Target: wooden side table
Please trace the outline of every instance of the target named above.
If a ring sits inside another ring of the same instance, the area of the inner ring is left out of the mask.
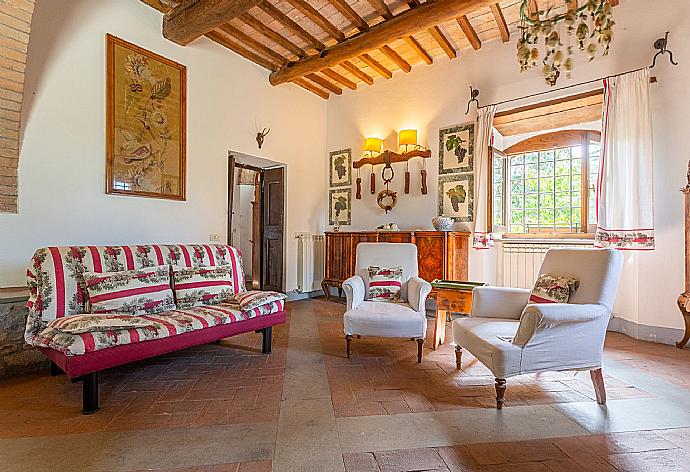
[[[470,313],[472,304],[472,291],[474,287],[486,285],[483,283],[461,282],[434,280],[431,285],[436,289],[436,317],[434,331],[434,338],[432,346],[434,350],[445,341],[446,324],[449,313]]]

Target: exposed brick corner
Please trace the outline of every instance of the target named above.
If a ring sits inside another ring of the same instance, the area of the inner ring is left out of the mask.
[[[16,213],[18,209],[18,190],[19,138],[26,60],[35,0],[0,0],[0,213]]]

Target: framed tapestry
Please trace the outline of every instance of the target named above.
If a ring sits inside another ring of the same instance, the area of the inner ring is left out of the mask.
[[[347,189],[333,189],[329,190],[329,225],[351,225],[351,188]]]
[[[106,50],[107,60],[106,107],[107,111],[106,134],[106,193],[179,200],[185,200],[186,142],[186,67],[107,33]]]
[[[439,174],[445,174],[473,172],[474,155],[474,147],[475,123],[467,123],[469,124],[458,125],[440,129],[439,132]]]
[[[438,188],[438,214],[453,218],[457,222],[470,222],[474,221],[473,214],[474,186],[474,175],[470,173],[466,174],[456,174],[439,177]]]
[[[352,182],[352,165],[351,148],[342,150],[330,152],[329,166],[329,177],[330,187],[350,186]]]

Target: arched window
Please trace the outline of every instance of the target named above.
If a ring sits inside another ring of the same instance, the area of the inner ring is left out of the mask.
[[[531,137],[509,147],[502,153],[494,150],[491,166],[492,185],[490,199],[490,209],[493,231],[518,235],[551,236],[580,236],[593,231],[596,225],[596,185],[600,159],[600,132],[591,130],[565,130]]]

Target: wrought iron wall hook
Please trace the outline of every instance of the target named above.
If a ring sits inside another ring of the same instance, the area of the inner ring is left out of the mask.
[[[654,68],[656,64],[657,58],[661,55],[668,53],[670,57],[670,61],[674,66],[679,64],[674,60],[672,51],[668,50],[668,43],[669,31],[666,31],[665,37],[657,39],[654,43],[654,48],[658,50],[653,59],[653,62],[650,68]]]
[[[473,86],[470,86],[470,99],[467,104],[467,107],[465,115],[469,114],[470,108],[470,107],[473,102],[476,103],[476,107],[479,108],[479,104],[478,97],[480,93],[479,89],[474,89]]]

